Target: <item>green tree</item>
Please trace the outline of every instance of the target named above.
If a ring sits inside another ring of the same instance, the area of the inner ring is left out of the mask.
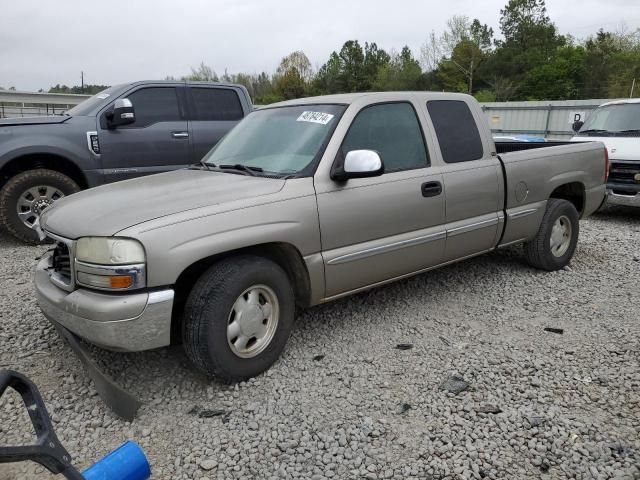
[[[520,86],[524,81],[529,71],[546,63],[553,57],[557,49],[566,44],[566,38],[558,34],[556,27],[551,21],[547,14],[545,0],[509,0],[508,4],[501,11],[500,26],[504,39],[495,42],[497,47],[494,52],[480,69],[479,74],[487,78],[498,76],[504,77]],[[516,98],[526,98],[526,91],[518,88],[515,94]]]
[[[586,73],[586,50],[581,46],[564,46],[555,51],[553,57],[546,63],[536,66],[529,71],[520,88],[520,94],[529,100],[566,100],[579,98],[579,86]]]
[[[102,91],[110,87],[106,85],[98,85],[86,84],[83,86],[74,86],[70,87],[66,85],[57,84],[56,86],[49,88],[48,93],[59,93],[80,94],[93,95]]]
[[[295,51],[282,59],[274,77],[274,90],[282,99],[290,99],[299,98],[305,96],[308,90],[309,82],[312,77],[312,71],[310,62],[304,53],[300,51]]]
[[[313,74],[313,70],[310,62],[307,56],[301,51],[294,51],[282,59],[277,69],[276,74],[284,74],[288,71],[295,69],[303,80],[307,82],[311,81]]]
[[[191,69],[191,74],[182,77],[182,80],[197,81],[201,81],[218,82],[219,78],[215,71],[211,67],[207,66],[204,62],[201,62],[199,66],[194,68],[193,66]]]
[[[370,43],[365,42],[363,67],[364,73],[363,85],[362,86],[363,90],[371,90],[373,87],[377,76],[380,69],[385,67],[390,63],[391,57],[385,50],[379,48],[375,42]]]
[[[331,54],[327,62],[320,67],[313,81],[313,90],[314,94],[322,95],[323,94],[333,94],[343,91],[341,72],[342,72],[341,59],[335,51],[331,53]]]
[[[629,96],[633,79],[640,81],[640,30],[632,32],[606,32],[601,29],[585,42],[587,75],[585,75],[581,91],[582,95],[591,98],[624,97]]]
[[[373,86],[375,90],[384,91],[418,90],[422,75],[422,71],[419,63],[414,57],[409,47],[405,45],[399,54],[393,53],[390,61],[379,69]]]
[[[472,22],[467,16],[454,16],[447,22],[448,30],[443,33],[438,40],[433,33],[422,49],[423,61],[430,64],[438,57],[436,77],[443,89],[471,93],[474,89],[474,82],[478,69],[488,56],[491,49],[493,30],[475,18]]]
[[[338,55],[340,62],[340,71],[339,82],[342,92],[356,92],[366,90],[366,81],[364,63],[364,53],[362,48],[357,40],[348,40],[342,47]]]

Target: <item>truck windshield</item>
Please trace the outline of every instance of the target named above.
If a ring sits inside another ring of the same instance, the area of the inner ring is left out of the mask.
[[[238,165],[281,175],[293,175],[301,173],[320,155],[346,106],[325,104],[269,108],[252,112],[234,128],[204,157],[203,162],[209,165]]]
[[[82,116],[89,115],[95,107],[112,100],[114,95],[119,95],[124,85],[117,85],[108,88],[88,98],[65,113],[72,116]]]
[[[579,131],[578,136],[592,136],[596,135],[607,136],[636,135],[640,132],[640,103],[628,103],[624,104],[617,104],[600,107],[593,112]]]

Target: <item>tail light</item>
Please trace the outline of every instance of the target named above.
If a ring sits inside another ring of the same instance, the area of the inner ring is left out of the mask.
[[[607,148],[605,146],[604,151],[605,167],[605,171],[604,182],[607,183],[609,176],[610,170],[609,172],[610,168],[609,156]]]

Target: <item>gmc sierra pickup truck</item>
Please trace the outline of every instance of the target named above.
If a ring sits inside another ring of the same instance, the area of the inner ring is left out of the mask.
[[[568,265],[578,243],[579,219],[597,210],[604,198],[607,167],[604,146],[596,141],[498,154],[479,104],[472,97],[460,94],[396,92],[351,94],[301,99],[271,105],[251,113],[205,156],[201,164],[187,169],[106,185],[60,200],[41,215],[40,232],[54,241],[56,246],[39,261],[34,279],[38,301],[46,318],[92,343],[111,349],[133,351],[158,348],[180,339],[190,359],[203,372],[230,380],[246,379],[267,369],[281,354],[293,325],[295,308],[315,305],[509,245],[524,244],[524,255],[531,265],[550,272]]]
[[[61,116],[0,119],[0,225],[17,238],[31,242],[38,238],[34,228],[43,209],[59,199],[83,189],[124,179],[180,168],[199,161],[221,137],[254,108],[244,86],[180,81],[142,81],[112,87],[86,100]]]

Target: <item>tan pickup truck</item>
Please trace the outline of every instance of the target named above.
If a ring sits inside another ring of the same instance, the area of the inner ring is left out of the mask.
[[[55,242],[55,248],[40,261],[34,278],[38,300],[44,314],[52,321],[95,344],[114,350],[136,351],[161,347],[180,340],[193,363],[205,373],[231,380],[245,379],[266,370],[282,353],[293,325],[295,308],[318,304],[509,245],[524,243],[524,255],[532,266],[551,271],[569,264],[578,242],[579,220],[595,211],[604,200],[607,166],[604,145],[594,142],[510,152],[498,154],[480,107],[472,97],[460,94],[398,92],[351,94],[302,99],[275,104],[247,115],[199,164],[187,169],[103,186],[59,200],[41,216],[41,232]]]

